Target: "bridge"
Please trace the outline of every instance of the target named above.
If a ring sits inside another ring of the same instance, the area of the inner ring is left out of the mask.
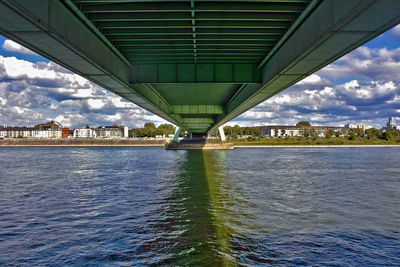
[[[179,0],[173,1],[125,0],[0,0],[0,33],[137,105],[193,133],[205,133],[216,129],[225,123],[299,81],[373,38],[400,23],[400,0],[251,0],[235,1]]]

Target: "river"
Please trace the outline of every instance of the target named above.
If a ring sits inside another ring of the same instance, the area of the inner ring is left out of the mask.
[[[0,266],[25,266],[108,265],[115,266],[168,265],[208,266],[263,265],[400,265],[400,148],[237,148],[232,151],[167,151],[160,147],[9,147],[0,147]]]

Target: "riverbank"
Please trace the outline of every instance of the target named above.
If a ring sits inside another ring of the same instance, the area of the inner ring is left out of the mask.
[[[245,140],[241,139],[229,140],[229,143],[233,143],[234,147],[240,148],[241,147],[326,147],[400,147],[400,139],[389,140],[375,139],[369,139],[359,138],[354,140],[350,140],[345,138],[330,138],[332,139],[320,138],[315,139],[307,138],[260,138],[252,140]],[[129,146],[150,147],[158,146],[159,147],[164,147],[169,140],[163,139],[31,139],[19,138],[17,139],[0,139],[0,147],[12,147],[16,146],[35,147],[60,147],[64,146],[85,147]],[[220,142],[216,139],[207,140],[207,143]]]
[[[231,142],[237,147],[304,147],[349,147],[372,146],[376,146],[380,147],[385,146],[400,146],[400,138],[394,138],[390,140],[378,139],[356,138],[353,140],[346,138],[342,138],[337,138],[265,138],[243,139],[238,139],[228,140]]]
[[[235,145],[235,148],[264,148],[268,147],[275,148],[307,148],[311,147],[320,148],[333,148],[342,147],[349,148],[368,147],[375,147],[379,148],[386,147],[400,147],[400,145]]]
[[[72,146],[76,147],[80,146],[82,147],[89,146],[87,147],[100,146],[147,146],[165,146],[166,140],[162,139],[104,139],[38,139],[4,139],[0,141],[0,147],[11,147],[15,146],[36,147],[51,147]]]

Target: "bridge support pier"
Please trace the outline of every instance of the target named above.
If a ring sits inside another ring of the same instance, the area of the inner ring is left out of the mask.
[[[188,138],[184,138],[178,142],[179,131],[180,132],[179,126],[176,130],[173,141],[169,143],[166,143],[165,148],[168,150],[229,150],[234,149],[233,143],[226,142],[225,134],[222,127],[219,127],[220,134],[221,138],[221,142],[213,140],[209,141],[203,138],[203,135],[198,133],[194,133],[189,132]]]
[[[222,143],[223,142],[227,141],[226,140],[226,139],[223,128],[221,125],[220,127],[218,127],[219,132]]]
[[[180,127],[177,127],[174,134],[173,141],[174,142],[178,142],[178,140],[180,132]]]

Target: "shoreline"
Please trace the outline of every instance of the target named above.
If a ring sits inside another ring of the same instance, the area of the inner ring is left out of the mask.
[[[0,140],[0,147],[165,147],[169,140],[149,140],[127,139],[115,140],[117,139],[103,140],[90,139],[88,140],[77,139],[69,140],[62,140],[58,139],[54,140],[44,139],[45,140],[19,139],[9,140]],[[371,144],[365,143],[359,143],[355,142],[354,144],[349,143],[339,144],[318,144],[314,143],[306,144],[302,143],[298,144],[272,143],[242,143],[228,142],[234,146],[232,147],[241,148],[308,148],[348,148],[373,147],[377,148],[392,147],[400,147],[400,142],[380,143],[375,143],[371,142]],[[185,149],[183,145],[182,149]]]
[[[364,147],[400,147],[400,145],[372,145],[374,144],[368,145],[358,145],[354,144],[356,145],[235,145],[235,148],[245,148],[254,147],[256,148],[271,147],[285,148],[286,147],[291,148],[295,148],[299,147],[304,148],[308,147],[327,148],[332,147],[330,148],[345,147],[349,148]]]
[[[0,144],[0,148],[3,147],[165,147],[165,144],[3,144],[5,145]],[[373,147],[377,148],[384,147],[400,147],[400,145],[234,145],[234,148],[338,148],[342,147],[347,148]]]
[[[163,147],[166,145],[162,144],[57,144],[52,145],[46,144],[16,144],[12,145],[6,144],[8,145],[0,145],[0,147]]]
[[[55,139],[34,140],[30,139],[20,139],[14,140],[9,139],[5,140],[0,140],[0,147],[126,147],[135,146],[139,147],[160,146],[165,146],[166,140],[139,140],[131,139],[133,140],[125,139],[112,139],[108,140],[100,139],[99,140],[93,139],[86,140],[78,139],[69,140]]]

